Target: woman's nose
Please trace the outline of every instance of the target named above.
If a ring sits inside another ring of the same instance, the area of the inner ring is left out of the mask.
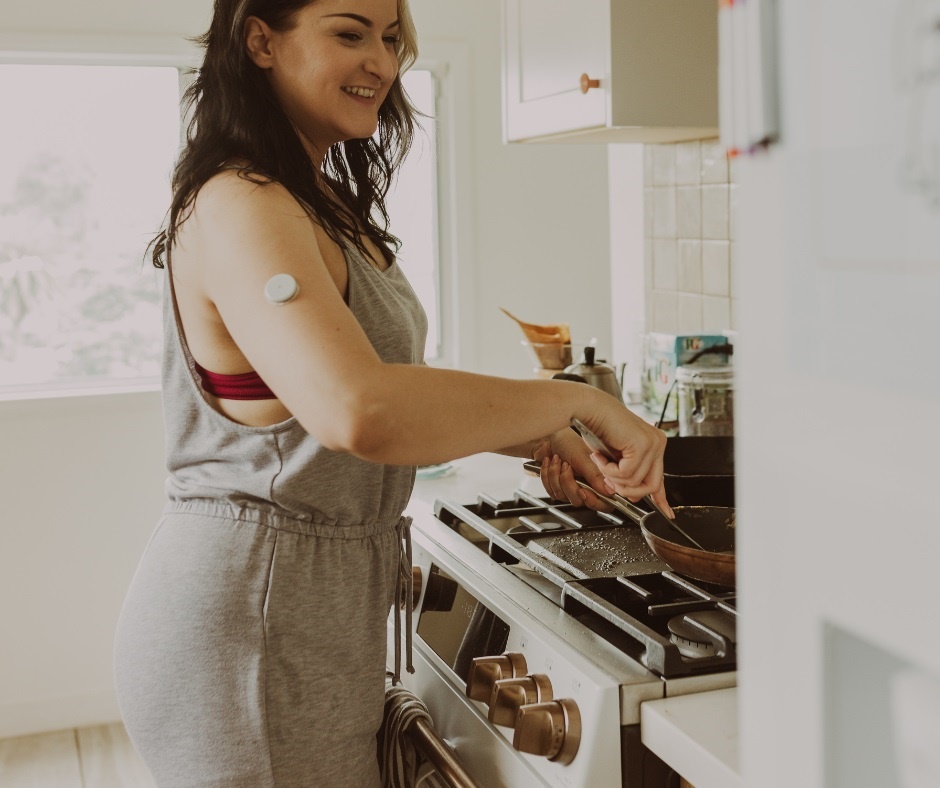
[[[382,80],[383,84],[393,81],[398,72],[399,66],[396,52],[383,41],[380,48],[372,48],[370,51],[370,56],[366,64],[367,70]]]

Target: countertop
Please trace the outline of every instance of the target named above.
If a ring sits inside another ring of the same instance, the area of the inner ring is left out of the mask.
[[[738,773],[738,689],[729,688],[644,702],[641,706],[641,737],[644,744],[697,788],[739,788],[743,783]],[[545,494],[540,481],[524,472],[521,459],[486,453],[453,461],[446,473],[435,478],[418,479],[406,513],[415,516],[426,516],[437,498],[443,498],[462,503],[473,503],[482,492],[497,498],[508,498],[519,488],[532,493]]]
[[[743,784],[739,772],[738,691],[736,687],[644,702],[640,710],[641,741],[647,747],[697,788],[741,788]]]

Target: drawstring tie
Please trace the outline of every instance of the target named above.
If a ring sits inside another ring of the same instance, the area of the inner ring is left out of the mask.
[[[404,601],[405,629],[406,669],[410,674],[415,672],[412,661],[413,652],[412,635],[413,599],[412,549],[411,534],[412,517],[403,516],[399,519],[396,529],[399,546],[399,570],[396,585],[394,620],[394,645],[395,651],[393,685],[400,684],[401,660],[401,611]],[[406,598],[402,600],[403,592]]]

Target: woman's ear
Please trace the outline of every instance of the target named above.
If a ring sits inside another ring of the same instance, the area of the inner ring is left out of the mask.
[[[244,30],[244,41],[250,58],[259,68],[268,69],[273,66],[273,54],[271,48],[272,32],[270,27],[260,18],[250,15],[246,20]]]

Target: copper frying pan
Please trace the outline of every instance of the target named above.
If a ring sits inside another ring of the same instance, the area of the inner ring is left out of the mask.
[[[727,586],[735,586],[735,509],[731,507],[703,506],[672,506],[676,517],[675,523],[698,543],[699,548],[686,541],[666,517],[655,511],[647,512],[620,496],[607,496],[599,494],[584,480],[576,477],[577,483],[593,492],[638,525],[650,549],[676,572],[696,580]],[[527,472],[538,475],[541,467],[535,462],[527,462],[524,467]]]

